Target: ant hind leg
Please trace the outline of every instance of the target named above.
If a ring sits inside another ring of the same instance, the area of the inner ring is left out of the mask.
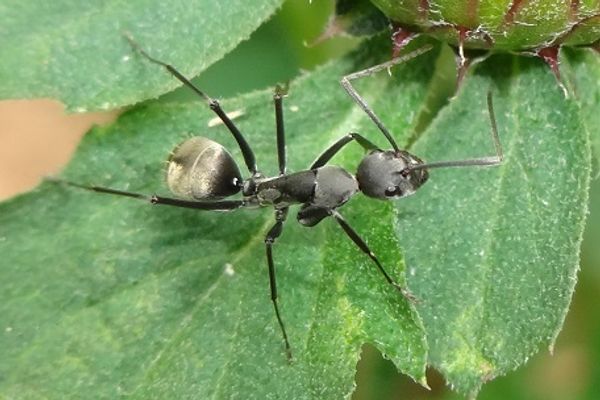
[[[281,235],[283,228],[283,224],[287,217],[288,207],[275,211],[276,223],[271,228],[264,239],[268,266],[271,299],[281,332],[284,340],[286,355],[290,362],[292,359],[292,354],[287,333],[281,316],[277,300],[278,296],[277,291],[275,269],[272,252],[272,246],[277,238]]]

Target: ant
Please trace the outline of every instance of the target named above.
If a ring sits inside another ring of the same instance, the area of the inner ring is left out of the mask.
[[[193,137],[178,145],[169,157],[166,178],[169,189],[177,198],[143,194],[55,179],[55,182],[91,191],[134,198],[154,204],[202,210],[227,211],[248,207],[274,207],[275,222],[264,238],[270,285],[270,296],[282,335],[288,360],[292,359],[291,347],[279,308],[272,247],[281,234],[291,205],[301,204],[296,218],[302,226],[313,227],[327,217],[332,217],[356,246],[370,258],[388,283],[409,301],[417,301],[409,291],[395,282],[366,243],[337,210],[359,191],[372,198],[383,200],[399,199],[412,194],[428,180],[428,170],[434,168],[499,165],[502,161],[503,155],[494,115],[491,91],[486,98],[491,125],[491,134],[496,152],[495,156],[461,160],[426,163],[398,146],[385,126],[351,84],[352,80],[368,76],[413,58],[430,50],[432,46],[427,46],[387,62],[344,76],[340,82],[350,96],[378,127],[393,149],[383,150],[358,133],[350,133],[342,137],[325,150],[306,170],[290,173],[286,171],[285,135],[283,116],[283,99],[287,94],[287,88],[277,85],[273,96],[275,112],[279,175],[272,177],[263,176],[257,168],[254,153],[242,134],[216,100],[204,93],[172,66],[149,55],[129,35],[125,35],[133,49],[148,61],[162,67],[205,101],[232,134],[240,149],[250,176],[245,180],[231,154],[220,144],[204,137]],[[326,165],[350,141],[355,141],[367,151],[354,175],[339,166]],[[243,198],[223,200],[240,192]]]

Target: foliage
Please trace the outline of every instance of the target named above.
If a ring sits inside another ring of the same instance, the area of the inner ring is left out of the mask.
[[[430,180],[416,195],[393,204],[358,198],[340,210],[397,278],[405,282],[421,301],[414,308],[388,286],[368,258],[351,243],[331,220],[309,231],[290,219],[275,249],[281,306],[296,360],[288,365],[269,298],[263,238],[273,221],[270,210],[245,210],[234,213],[206,213],[150,206],[131,200],[46,183],[34,191],[0,205],[0,314],[5,325],[0,347],[6,349],[0,362],[0,395],[10,398],[81,398],[93,392],[96,397],[172,398],[341,398],[353,392],[355,367],[363,343],[373,343],[405,373],[422,383],[427,362],[439,369],[458,390],[475,395],[483,382],[520,366],[542,346],[552,346],[568,308],[574,286],[586,208],[590,165],[590,135],[598,91],[587,79],[600,71],[597,59],[573,50],[565,72],[574,96],[566,100],[541,61],[498,55],[477,66],[455,98],[445,105],[449,52],[441,46],[427,54],[393,69],[393,78],[384,73],[357,82],[357,87],[403,145],[427,160],[458,159],[493,154],[485,98],[488,87],[494,94],[498,124],[506,158],[502,167],[432,170]],[[225,145],[241,160],[233,140],[223,126],[207,127],[213,116],[202,102],[194,101],[153,101],[130,108],[113,126],[90,131],[64,174],[69,180],[141,192],[165,194],[161,162],[176,143],[194,134],[210,137]],[[293,82],[285,105],[290,171],[305,168],[328,144],[350,131],[360,132],[382,146],[387,146],[377,129],[338,87],[340,76],[385,59],[387,43],[375,39],[351,55],[321,67]],[[82,65],[77,75],[105,76],[103,93],[70,75],[60,79],[35,72],[41,59],[31,59],[33,75],[50,83],[52,91],[36,91],[19,75],[7,76],[5,96],[55,95],[74,108],[133,103],[166,91],[176,84],[162,68],[148,63],[126,47],[97,49],[98,56],[109,61],[129,54],[125,75],[101,61]],[[236,121],[253,146],[264,173],[276,171],[273,114],[269,91],[260,91],[222,102],[227,110],[243,111]],[[183,41],[174,33],[139,34],[131,31],[146,50],[193,75],[214,60],[195,65],[194,47],[209,45],[214,36],[198,41]],[[354,170],[361,156],[361,150],[350,147],[334,161]],[[75,42],[103,41],[101,31]],[[9,71],[11,61],[3,61],[0,71]]]
[[[442,40],[458,43],[461,31],[469,33],[463,38],[467,47],[512,51],[533,50],[555,45],[578,46],[596,44],[600,39],[600,16],[597,3],[588,1],[566,2],[558,0],[528,0],[473,2],[469,1],[461,2],[442,0],[371,0],[377,7],[394,22],[412,30],[426,32]]]

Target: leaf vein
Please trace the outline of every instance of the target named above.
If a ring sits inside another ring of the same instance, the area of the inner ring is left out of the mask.
[[[152,371],[167,352],[173,347],[177,340],[183,333],[193,319],[194,315],[200,310],[202,305],[208,300],[210,296],[217,288],[219,284],[223,281],[223,277],[227,275],[225,267],[222,273],[208,289],[204,293],[198,300],[192,309],[182,318],[178,328],[173,333],[168,340],[165,341],[165,345],[158,351],[155,357],[147,368],[138,386],[133,392],[132,395],[142,386],[142,382],[146,381]],[[245,246],[238,250],[232,262],[234,266],[238,261],[246,256],[257,243],[260,240],[258,234],[250,239]],[[265,221],[261,230],[261,232],[265,230],[270,221]],[[236,323],[236,330],[239,323],[239,317]]]
[[[488,308],[487,306],[490,294],[492,274],[494,267],[490,259],[492,245],[496,236],[496,232],[494,229],[500,219],[500,209],[501,195],[506,184],[508,166],[516,147],[518,141],[519,127],[520,126],[516,110],[519,105],[516,100],[517,96],[511,96],[512,100],[511,114],[514,118],[515,129],[511,137],[507,151],[505,152],[504,163],[500,168],[497,187],[493,202],[496,206],[494,212],[490,225],[492,228],[484,247],[485,260],[482,264],[483,274],[481,291],[481,301],[479,321],[474,335],[476,343],[475,348],[480,357],[485,358],[483,354],[484,343],[482,343],[484,334],[485,323],[488,319]],[[514,86],[518,86],[519,77],[518,70],[518,64],[515,60],[513,63],[513,75],[516,82]],[[488,360],[489,366],[493,369],[494,365]]]

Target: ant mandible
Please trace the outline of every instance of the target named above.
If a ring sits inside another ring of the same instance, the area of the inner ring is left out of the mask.
[[[217,101],[204,93],[172,66],[151,56],[138,45],[127,33],[126,38],[134,49],[147,60],[164,68],[177,79],[203,99],[228,129],[238,144],[250,175],[247,179],[243,179],[238,166],[228,151],[220,144],[204,137],[193,137],[176,146],[169,159],[166,179],[170,191],[180,198],[161,197],[84,184],[58,179],[53,180],[72,186],[91,191],[129,197],[155,204],[203,210],[227,211],[248,207],[274,207],[275,221],[264,239],[269,274],[270,296],[282,335],[288,360],[292,359],[291,347],[278,305],[275,267],[271,248],[281,234],[291,205],[301,204],[296,218],[302,226],[313,227],[327,217],[332,217],[357,247],[371,259],[388,283],[410,301],[416,301],[411,293],[394,281],[367,244],[337,210],[359,191],[372,198],[384,200],[401,198],[412,194],[427,181],[429,168],[499,165],[503,156],[494,115],[491,92],[486,96],[491,126],[491,134],[496,152],[495,156],[461,160],[426,163],[408,152],[399,148],[389,131],[351,84],[352,80],[368,76],[413,58],[430,50],[432,46],[427,46],[387,62],[344,76],[341,81],[343,88],[377,126],[391,145],[393,150],[383,150],[359,134],[350,133],[342,137],[325,150],[308,169],[291,173],[286,172],[285,135],[283,117],[283,97],[288,93],[284,87],[277,86],[274,95],[279,176],[264,177],[257,168],[254,153],[242,134]],[[355,141],[367,151],[354,175],[340,167],[326,164],[350,141]],[[242,199],[223,200],[242,191]]]

